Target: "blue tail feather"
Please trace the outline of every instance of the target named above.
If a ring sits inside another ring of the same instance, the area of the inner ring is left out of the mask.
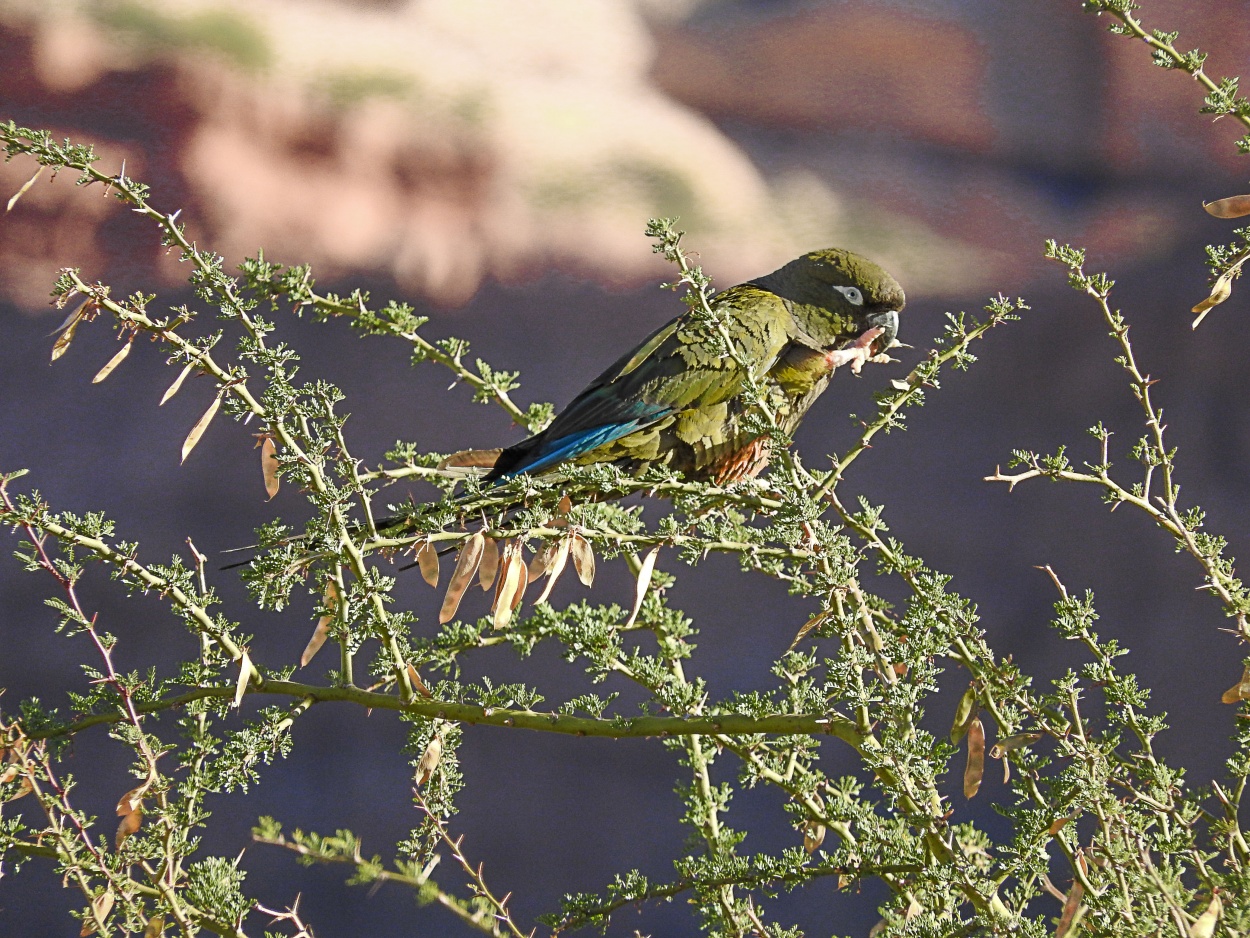
[[[640,418],[621,423],[605,425],[561,437],[542,447],[530,458],[500,474],[497,478],[508,478],[523,473],[536,474],[567,460],[573,459],[591,450],[622,438],[652,422],[654,418]]]

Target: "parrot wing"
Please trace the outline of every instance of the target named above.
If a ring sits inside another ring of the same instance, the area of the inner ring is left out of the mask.
[[[726,400],[741,390],[746,374],[736,359],[722,355],[693,329],[684,329],[691,317],[685,313],[660,328],[610,366],[587,387],[542,432],[504,450],[485,482],[525,472],[538,473],[630,435],[678,412]],[[765,373],[789,342],[788,317],[776,296],[753,287],[748,295],[738,296],[744,289],[736,286],[717,297],[717,305],[732,305],[730,332],[741,344],[744,360],[757,362],[757,374]]]

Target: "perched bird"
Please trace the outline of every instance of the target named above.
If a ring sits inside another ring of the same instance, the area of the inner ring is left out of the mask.
[[[756,475],[768,462],[768,440],[744,426],[751,383],[770,405],[783,432],[792,433],[839,365],[848,364],[857,372],[864,361],[883,352],[894,342],[906,296],[897,281],[878,265],[850,251],[834,248],[807,253],[768,275],[726,289],[711,299],[712,310],[721,315],[733,353],[727,354],[713,327],[688,311],[660,328],[615,362],[563,409],[545,430],[501,451],[483,481],[490,482],[524,473],[542,474],[566,463],[614,462],[630,472],[658,463],[680,471],[688,477],[722,484]]]
[[[855,370],[893,345],[906,296],[897,281],[878,265],[848,250],[832,248],[807,253],[768,275],[728,288],[711,299],[712,310],[723,315],[724,334],[690,310],[661,327],[614,363],[577,396],[544,430],[504,450],[471,450],[456,454],[443,464],[461,471],[489,468],[483,480],[488,483],[522,474],[545,474],[566,463],[614,462],[630,472],[662,464],[693,478],[724,484],[757,475],[768,463],[768,439],[746,425],[752,383],[771,408],[783,433],[792,434],[839,366],[849,364]],[[406,523],[404,516],[376,520],[378,530]],[[251,563],[253,558],[224,566],[223,570]],[[732,344],[732,353],[725,354],[724,335]]]

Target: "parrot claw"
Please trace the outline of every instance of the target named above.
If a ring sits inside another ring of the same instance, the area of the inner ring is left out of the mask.
[[[859,375],[865,362],[892,361],[885,353],[873,354],[873,343],[885,331],[878,326],[864,332],[849,346],[826,353],[825,357],[831,371],[845,364],[849,364],[853,374]]]

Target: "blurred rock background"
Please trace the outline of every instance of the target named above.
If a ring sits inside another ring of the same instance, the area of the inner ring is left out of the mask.
[[[1192,588],[1198,572],[1139,517],[1105,514],[1093,493],[1040,484],[1008,493],[979,481],[1018,446],[1083,445],[1083,431],[1101,418],[1117,429],[1123,463],[1138,420],[1094,310],[1040,256],[1046,236],[1088,247],[1091,269],[1109,269],[1179,446],[1183,488],[1237,548],[1245,549],[1247,436],[1244,300],[1237,294],[1191,334],[1187,309],[1206,293],[1202,246],[1228,235],[1199,205],[1246,187],[1237,126],[1196,115],[1201,96],[1191,79],[1153,67],[1143,46],[1111,35],[1076,2],[1011,6],[959,0],[359,0],[268,0],[164,3],[7,0],[0,7],[0,116],[82,141],[153,188],[157,206],[181,212],[193,235],[234,262],[262,247],[270,260],[312,263],[322,286],[367,288],[428,308],[431,335],[458,334],[495,366],[522,370],[521,400],[566,401],[606,363],[678,308],[655,284],[669,275],[640,234],[649,215],[679,215],[703,264],[722,286],[767,271],[807,248],[837,244],[867,253],[895,272],[909,292],[902,337],[922,351],[949,310],[978,309],[989,294],[1023,295],[1035,309],[977,349],[982,358],[856,466],[846,490],[885,504],[893,532],[979,603],[994,646],[1043,676],[1061,674],[1073,657],[1045,627],[1053,592],[1033,565],[1055,561],[1069,588],[1097,590],[1106,633],[1123,638],[1156,701],[1184,730],[1160,741],[1199,780],[1219,771],[1235,716],[1217,697],[1241,673],[1218,607]],[[158,412],[155,403],[171,378],[159,356],[140,350],[105,384],[88,383],[114,345],[99,323],[49,372],[49,289],[58,267],[73,265],[125,292],[145,287],[172,305],[191,301],[183,267],[164,254],[153,231],[98,191],[43,177],[0,222],[0,467],[25,466],[55,507],[105,510],[156,559],[192,538],[207,551],[249,542],[251,528],[274,514],[302,518],[298,492],[265,504],[248,433],[220,420],[181,469],[176,449],[207,401],[190,387]],[[523,920],[631,865],[664,880],[681,845],[671,757],[651,744],[557,740],[470,729],[463,754],[470,784],[456,825]],[[221,802],[206,847],[237,854],[257,814],[324,831],[350,826],[383,854],[410,825],[401,727],[389,718],[323,708],[302,719],[295,753],[245,799]],[[516,431],[430,369],[409,370],[404,349],[283,316],[284,336],[305,354],[306,372],[338,382],[348,394],[352,445],[372,463],[398,438],[445,450],[515,441]],[[704,627],[698,665],[716,691],[758,685],[808,613],[771,583],[735,580],[729,563],[680,572],[677,596]],[[458,934],[455,923],[396,889],[347,890],[342,869],[303,870],[275,850],[248,848],[249,892],[278,907],[304,889],[303,906],[320,935]],[[46,584],[0,564],[0,680],[9,701],[78,686],[78,650],[52,643]],[[1182,30],[1178,46],[1209,50],[1208,73],[1236,75],[1250,52],[1250,23],[1233,0],[1150,0],[1142,14],[1147,26]],[[798,442],[809,464],[847,444],[886,371],[840,380],[805,425]],[[100,576],[92,599],[138,665],[181,653],[158,601],[124,603]],[[70,925],[49,869],[0,880],[0,934],[63,934]],[[879,895],[837,893],[832,885],[775,901],[809,935],[867,933]],[[75,743],[84,798],[104,817],[128,778],[115,746],[99,736]],[[226,575],[222,586],[270,663],[296,659],[311,625],[246,612],[242,590]],[[776,850],[798,841],[767,792],[738,798],[729,821],[753,829],[747,848]],[[560,694],[581,692],[576,671],[544,651],[531,661],[483,660],[481,668]],[[680,902],[621,914],[609,934],[691,934],[695,928]],[[0,194],[15,192],[35,168],[22,159],[0,166]],[[624,571],[606,571],[598,598],[628,596]],[[989,780],[979,805],[957,807],[994,826]],[[406,582],[407,599],[432,612],[433,595]]]

